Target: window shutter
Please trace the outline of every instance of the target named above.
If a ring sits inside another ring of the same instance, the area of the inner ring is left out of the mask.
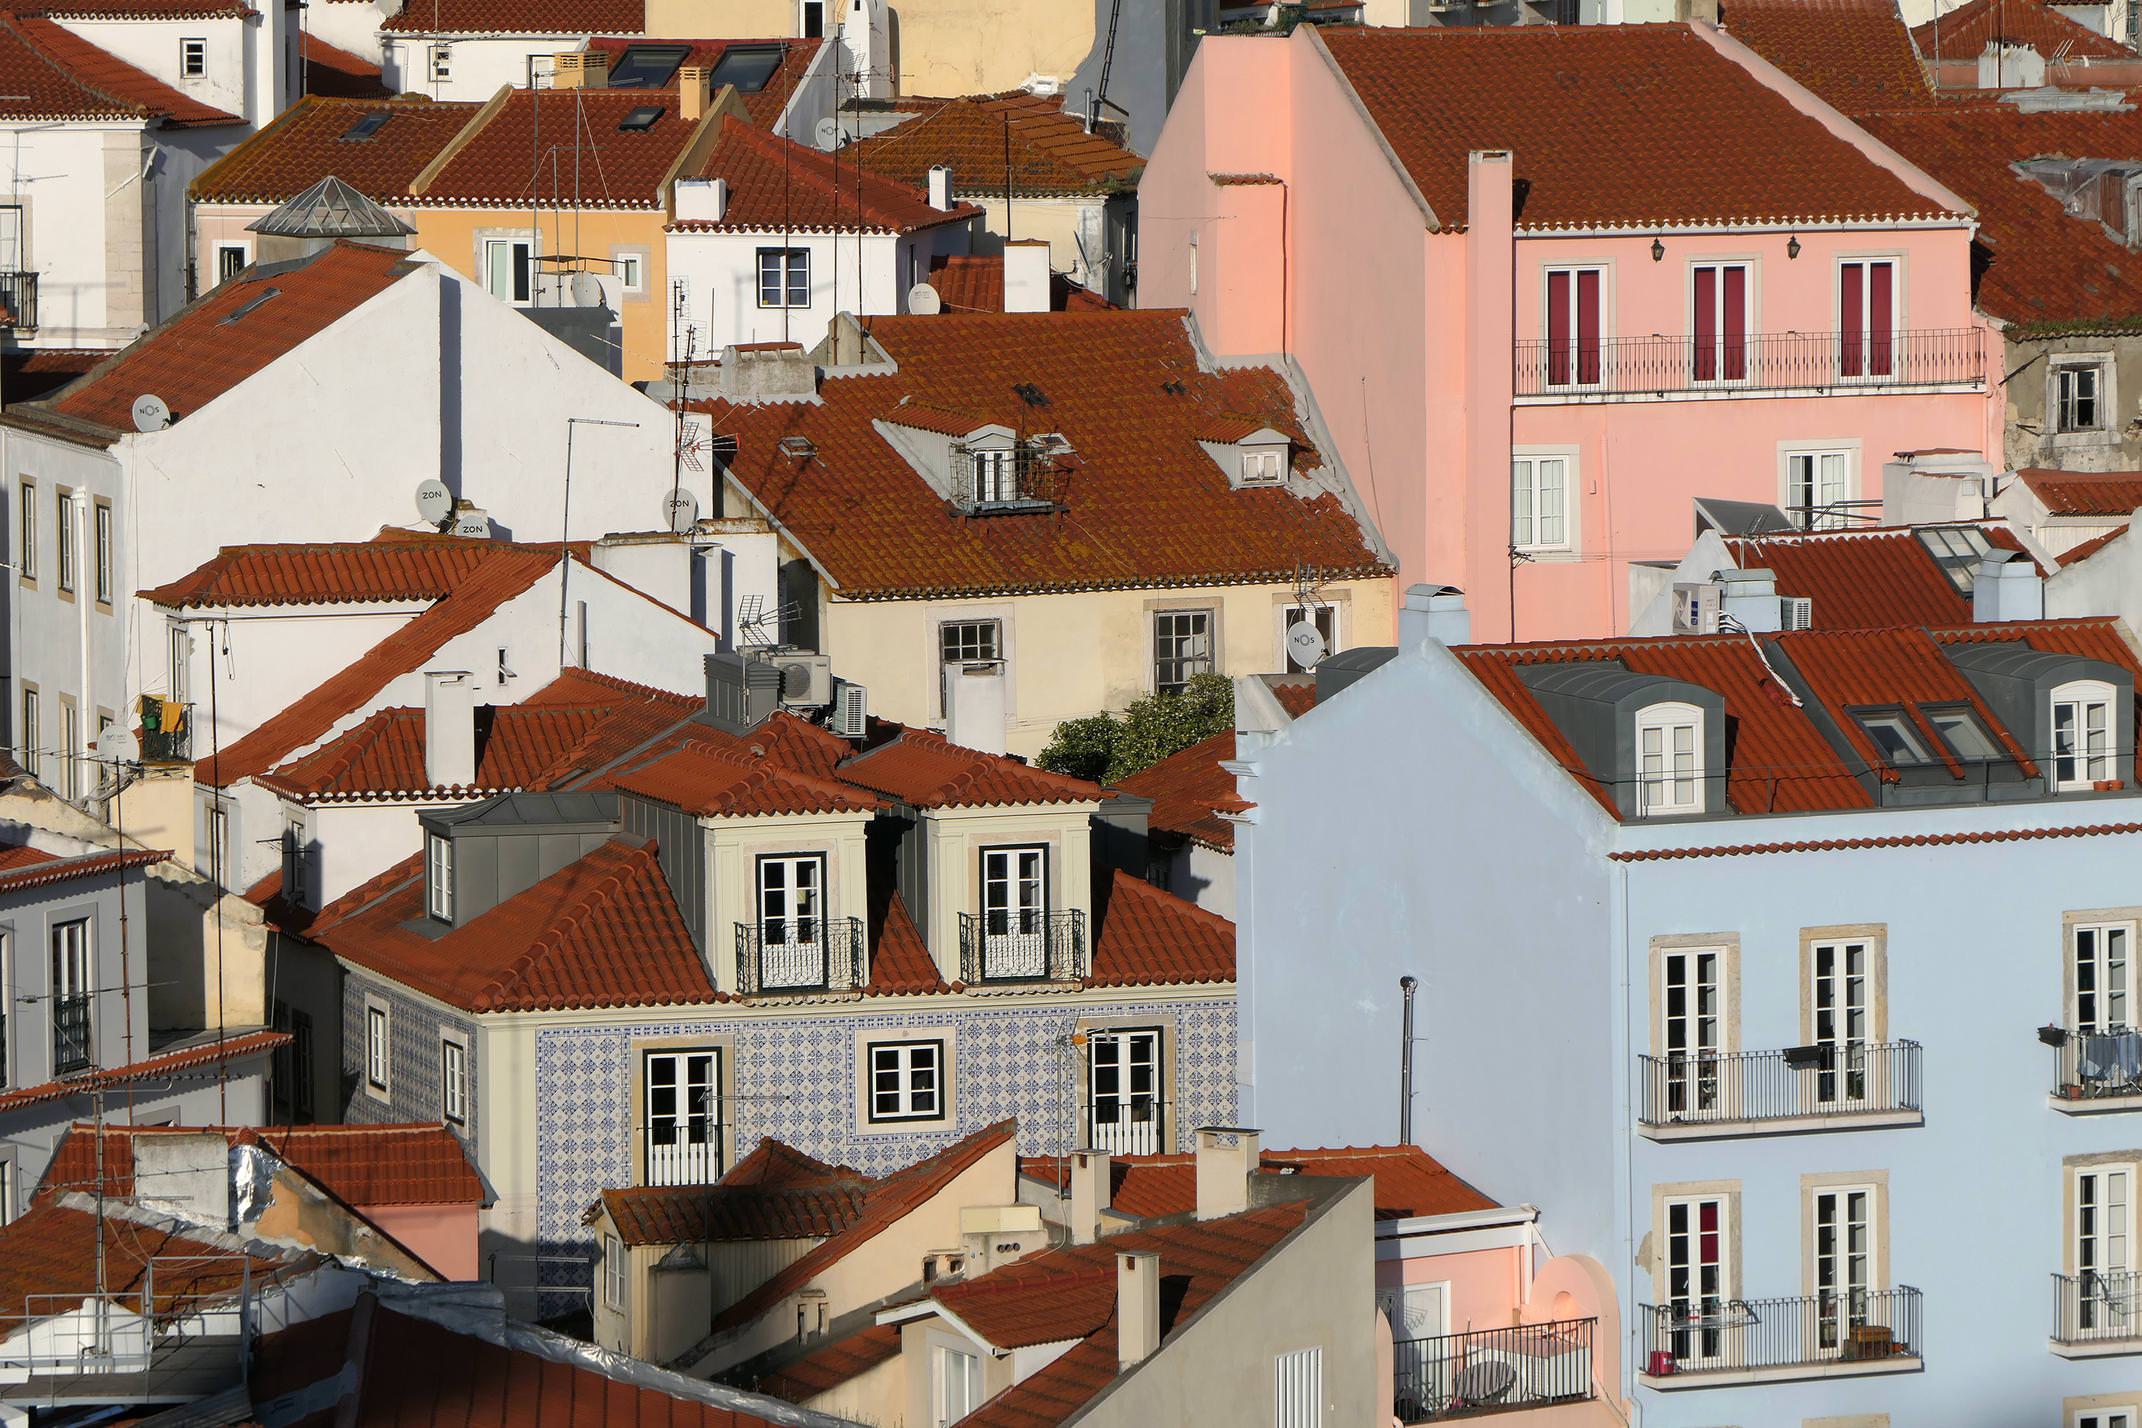
[[[1748,270],[1745,266],[1735,265],[1723,268],[1723,303],[1722,326],[1725,339],[1721,356],[1721,376],[1727,380],[1743,380],[1746,376],[1747,319],[1748,315],[1746,286]]]
[[[1867,369],[1870,375],[1889,375],[1893,369],[1893,315],[1895,264],[1886,261],[1868,264],[1869,291],[1868,298],[1868,319],[1869,347]]]
[[[1551,385],[1567,385],[1570,380],[1571,286],[1573,274],[1568,271],[1555,271],[1548,274],[1547,283],[1548,380]]]
[[[1596,384],[1600,378],[1600,348],[1601,318],[1600,271],[1593,269],[1578,271],[1577,276],[1577,382],[1584,385]]]
[[[1840,266],[1839,304],[1840,373],[1847,377],[1863,375],[1862,343],[1866,327],[1866,311],[1862,288],[1865,264],[1846,263]]]

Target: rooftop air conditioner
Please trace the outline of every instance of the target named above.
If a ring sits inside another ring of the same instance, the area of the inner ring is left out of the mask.
[[[828,721],[829,731],[842,738],[863,739],[867,732],[867,692],[864,686],[846,681],[836,681],[833,702]]]
[[[1673,632],[1677,634],[1713,634],[1720,629],[1721,591],[1717,585],[1710,583],[1677,582],[1674,587]]]
[[[1781,629],[1785,631],[1797,631],[1810,629],[1812,625],[1812,597],[1781,597]]]
[[[781,651],[768,657],[781,673],[781,701],[784,706],[798,708],[824,708],[833,702],[833,683],[830,656],[806,651]]]

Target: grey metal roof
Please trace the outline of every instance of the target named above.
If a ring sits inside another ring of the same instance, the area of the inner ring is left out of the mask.
[[[249,226],[249,230],[269,236],[296,238],[373,238],[410,236],[417,231],[335,176],[330,174]]]
[[[503,794],[461,807],[425,812],[422,820],[427,824],[488,828],[531,827],[557,828],[614,825],[618,817],[618,795],[614,792],[523,792]]]

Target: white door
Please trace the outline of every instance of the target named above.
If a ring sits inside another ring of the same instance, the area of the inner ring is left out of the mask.
[[[1113,1154],[1153,1154],[1172,1148],[1162,1144],[1163,1116],[1158,1094],[1160,1083],[1160,1031],[1153,1029],[1095,1031],[1089,1034],[1089,1147]]]
[[[1658,1108],[1669,1117],[1695,1117],[1717,1110],[1719,1099],[1719,1059],[1722,1052],[1721,973],[1722,954],[1715,948],[1668,949],[1662,953],[1661,996],[1661,1051],[1664,1061],[1664,1105]]]
[[[1872,1279],[1874,1229],[1870,1217],[1872,1194],[1865,1186],[1818,1191],[1814,1200],[1814,1265],[1821,1348],[1837,1349],[1849,1339],[1851,1328],[1867,1322]]]
[[[2102,1337],[2124,1337],[2132,1330],[2135,1286],[2131,1257],[2132,1213],[2131,1170],[2126,1166],[2079,1169],[2076,1173],[2076,1198],[2074,1214],[2075,1254],[2079,1297],[2076,1326]]]
[[[1679,1366],[1716,1364],[1728,1356],[1733,1330],[1727,1321],[1727,1306],[1733,1295],[1731,1267],[1727,1257],[1729,1204],[1723,1197],[1710,1196],[1668,1200],[1666,1204],[1666,1305],[1670,1318],[1665,1344]]]
[[[825,859],[818,855],[760,857],[758,866],[760,985],[766,988],[823,986],[826,982],[823,907]]]
[[[652,1185],[710,1184],[720,1177],[722,1136],[719,1084],[720,1053],[712,1049],[650,1053],[645,1057],[646,1137],[646,1183]]]
[[[1824,1105],[1865,1100],[1867,1093],[1868,1063],[1865,1048],[1869,1040],[1868,966],[1871,954],[1869,944],[1859,941],[1814,944],[1811,950],[1813,1040],[1826,1051],[1815,1073],[1817,1101]]]
[[[1048,974],[1047,940],[1046,849],[1042,847],[985,849],[982,854],[983,978],[1039,978]]]

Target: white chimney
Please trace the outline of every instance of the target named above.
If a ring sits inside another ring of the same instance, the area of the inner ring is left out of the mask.
[[[1254,1129],[1227,1127],[1201,1127],[1194,1131],[1196,1218],[1201,1221],[1242,1213],[1249,1208],[1251,1178],[1260,1170],[1260,1132]]]
[[[1451,586],[1435,584],[1415,584],[1406,590],[1399,618],[1401,646],[1410,648],[1428,640],[1435,640],[1447,645],[1470,644],[1470,619],[1462,590]]]
[[[1783,625],[1782,604],[1777,592],[1774,572],[1764,568],[1719,571],[1714,579],[1721,589],[1720,617],[1736,622],[1741,629],[1751,633],[1780,631]]]
[[[1007,714],[1004,672],[1001,662],[952,662],[942,665],[942,701],[947,739],[956,745],[992,754],[1005,754]]]
[[[1128,1251],[1117,1254],[1118,1298],[1116,1316],[1119,1368],[1132,1368],[1147,1359],[1159,1348],[1160,1340],[1159,1255],[1146,1251]]]
[[[1078,1150],[1071,1153],[1069,1169],[1070,1189],[1069,1228],[1075,1245],[1093,1244],[1100,1236],[1100,1215],[1111,1204],[1111,1157],[1108,1153],[1094,1150]]]
[[[425,718],[424,751],[426,780],[432,787],[464,787],[474,784],[476,768],[475,725],[476,687],[473,675],[465,671],[426,671],[425,676]]]
[[[1973,620],[1977,622],[2002,622],[2044,619],[2044,582],[2030,557],[2020,551],[1996,548],[1989,551],[1980,561],[1972,588]]]
[[[953,208],[952,189],[952,171],[947,165],[932,165],[927,174],[927,195],[930,206],[939,211],[949,211]]]
[[[143,1205],[178,1214],[193,1222],[226,1231],[234,1227],[231,1215],[232,1148],[221,1130],[209,1132],[183,1132],[133,1136],[134,1176]]]
[[[1046,312],[1050,310],[1051,267],[1049,245],[1043,240],[1013,240],[1005,245],[1003,254],[1004,272],[1004,311],[1008,313]]]
[[[725,219],[729,193],[727,179],[717,178],[679,178],[674,184],[674,199],[677,221],[719,223]]]

